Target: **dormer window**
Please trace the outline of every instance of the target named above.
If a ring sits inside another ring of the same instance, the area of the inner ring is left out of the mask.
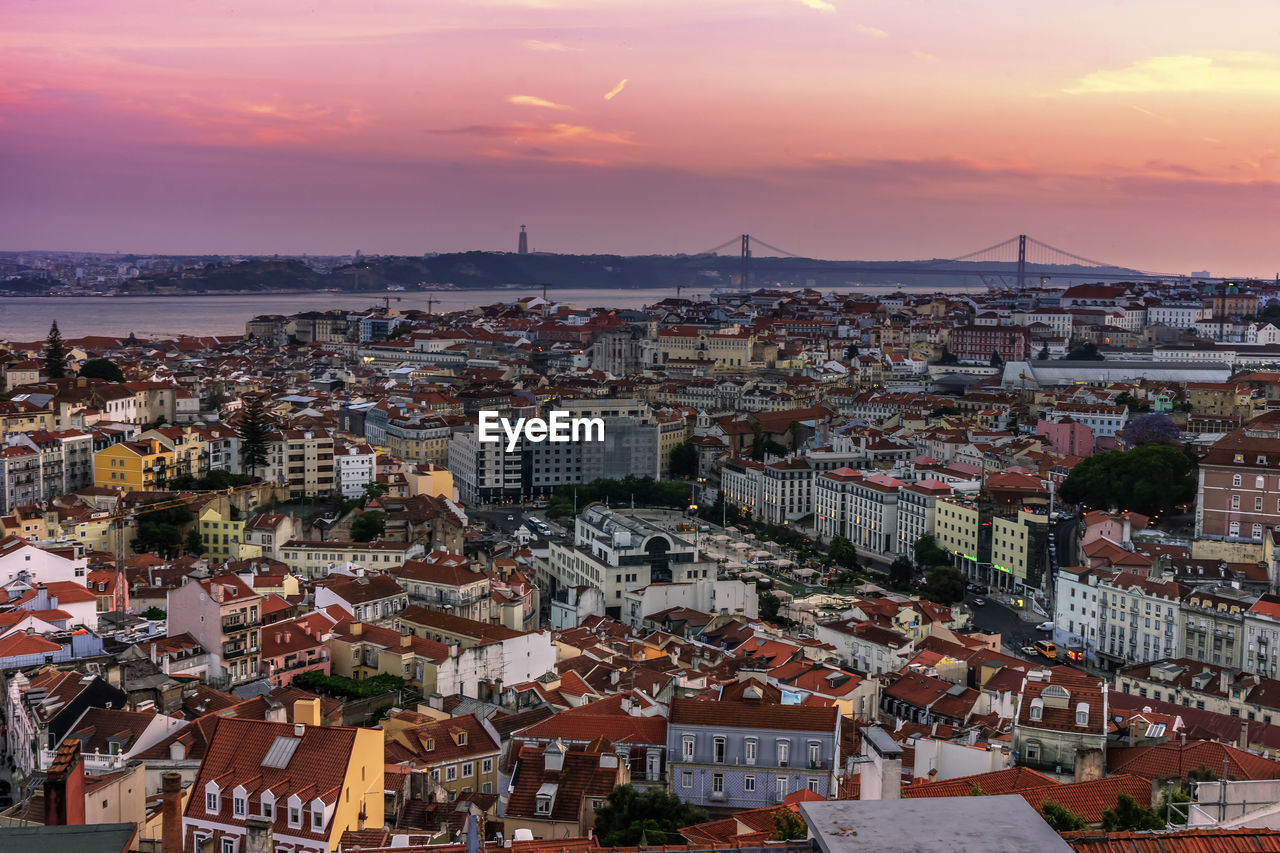
[[[550,815],[551,811],[551,798],[548,796],[540,796],[536,798],[536,813],[539,815]]]
[[[219,794],[215,791],[212,792],[206,791],[206,813],[215,814],[219,811]]]
[[[1088,725],[1089,713],[1088,703],[1082,702],[1076,706],[1076,725],[1082,727]]]
[[[314,833],[322,830],[324,825],[324,815],[323,804],[317,801],[312,804],[311,815],[311,828]]]
[[[457,744],[460,746],[465,746],[467,743],[467,732],[459,732],[457,736]]]
[[[233,814],[237,817],[245,817],[247,812],[246,807],[246,799],[242,797],[233,797]]]
[[[290,798],[288,809],[288,824],[290,828],[301,828],[302,820],[302,810],[300,801],[295,796]]]
[[[1042,699],[1038,698],[1032,699],[1029,711],[1029,718],[1033,721],[1041,721],[1043,718],[1043,710],[1044,704]]]

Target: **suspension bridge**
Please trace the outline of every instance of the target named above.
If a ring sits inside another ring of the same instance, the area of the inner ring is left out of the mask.
[[[1086,279],[1090,281],[1122,281],[1145,282],[1186,280],[1186,275],[1142,270],[1095,260],[1054,247],[1026,235],[1017,235],[994,245],[952,258],[907,262],[817,261],[779,248],[748,234],[742,234],[700,254],[717,255],[731,247],[737,246],[740,259],[738,278],[740,288],[750,286],[753,259],[770,257],[769,271],[806,272],[889,275],[945,275],[978,277],[990,288],[1025,288],[1029,282],[1045,283],[1053,279]],[[772,255],[756,255],[753,246],[759,246]]]

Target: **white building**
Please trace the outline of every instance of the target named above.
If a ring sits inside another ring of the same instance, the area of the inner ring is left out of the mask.
[[[1127,406],[1089,403],[1059,402],[1054,408],[1049,419],[1056,423],[1068,416],[1090,428],[1095,438],[1102,437],[1114,437],[1122,431],[1127,423],[1129,412]]]
[[[376,466],[377,452],[368,445],[340,444],[333,451],[339,490],[344,498],[355,498],[361,495],[365,486],[376,482]]]
[[[897,507],[897,532],[895,553],[914,558],[914,547],[919,538],[934,531],[937,498],[952,495],[952,486],[937,479],[929,478],[905,485],[899,491]]]
[[[761,503],[757,518],[767,523],[780,525],[784,522],[798,519],[813,512],[813,468],[806,459],[797,457],[775,461],[763,466]]]
[[[1180,604],[1188,589],[1172,580],[1171,574],[1155,579],[1121,571],[1112,578],[1100,581],[1098,585],[1098,654],[1105,660],[1120,664],[1140,663],[1177,656],[1182,647]]]
[[[623,622],[634,627],[640,627],[647,616],[677,607],[716,615],[737,614],[753,619],[758,618],[758,598],[755,583],[736,580],[717,580],[712,566],[711,576],[694,580],[639,587],[624,592]]]
[[[721,491],[727,504],[753,515],[758,511],[762,491],[763,471],[763,464],[754,460],[737,458],[726,461],[721,472]]]

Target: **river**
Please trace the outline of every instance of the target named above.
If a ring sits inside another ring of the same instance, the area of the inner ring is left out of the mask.
[[[385,295],[393,308],[428,310],[428,299],[434,299],[430,310],[448,312],[541,294],[538,288],[517,288],[375,294],[335,293],[101,297],[0,297],[0,340],[28,342],[43,339],[55,318],[64,337],[135,334],[141,338],[187,334],[242,335],[247,320],[258,314],[284,314],[335,309],[363,310],[380,303]],[[547,297],[581,307],[638,308],[676,295],[675,288],[612,290],[582,288],[550,290]],[[870,285],[837,289],[844,293],[890,294],[901,287]],[[706,298],[710,292],[683,288],[681,295],[688,298]],[[946,292],[958,294],[981,288],[953,287]]]

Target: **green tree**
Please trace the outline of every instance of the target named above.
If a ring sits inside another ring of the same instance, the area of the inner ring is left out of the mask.
[[[1037,357],[1037,360],[1044,361],[1049,359],[1050,355],[1048,345],[1044,344],[1041,349]]]
[[[385,512],[378,510],[363,511],[353,522],[351,528],[351,537],[354,542],[371,542],[385,531]]]
[[[767,589],[758,591],[758,598],[759,606],[758,613],[761,620],[775,623],[779,621],[779,615],[780,601],[773,593],[771,589]]]
[[[773,822],[775,829],[771,840],[780,841],[804,840],[808,835],[808,829],[806,823],[794,812],[790,808],[780,807],[773,812]]]
[[[52,379],[61,379],[67,376],[67,355],[56,320],[53,320],[46,341],[44,372],[46,377]]]
[[[988,794],[981,789],[978,785],[972,785],[968,796],[988,796]]]
[[[148,608],[141,614],[144,619],[155,621],[162,620],[167,617],[166,611],[154,605]]]
[[[966,581],[964,575],[957,570],[949,566],[935,566],[926,573],[926,595],[929,599],[941,604],[952,604],[963,600],[966,588]]]
[[[182,506],[168,509],[146,511],[138,515],[137,526],[138,536],[130,545],[136,553],[152,553],[165,558],[176,556],[184,541],[181,529],[194,520],[194,515],[188,507]],[[157,503],[159,501],[150,501],[148,505]]]
[[[671,476],[676,477],[695,477],[698,473],[698,452],[696,447],[688,442],[682,442],[672,449],[670,460]]]
[[[1091,342],[1084,342],[1071,348],[1063,360],[1089,360],[1098,361],[1106,359],[1098,350],[1097,346]]]
[[[111,360],[104,358],[100,358],[87,361],[80,367],[79,376],[83,378],[98,378],[113,382],[122,382],[126,380],[120,368]]]
[[[911,561],[904,556],[897,556],[889,567],[888,578],[890,585],[897,588],[904,588],[910,585],[914,577],[914,567]]]
[[[1156,814],[1152,809],[1142,806],[1126,793],[1119,793],[1115,809],[1104,810],[1102,818],[1102,827],[1104,831],[1111,832],[1166,829],[1165,820]]]
[[[913,550],[916,564],[922,567],[929,567],[939,565],[949,565],[951,561],[951,556],[946,550],[938,546],[934,534],[924,534],[918,538],[914,544]]]
[[[681,828],[704,822],[709,818],[703,809],[683,802],[671,792],[661,789],[639,790],[630,785],[621,785],[614,788],[604,803],[596,809],[595,833],[605,847],[637,846],[643,836],[649,845],[683,844],[686,840],[677,832]]]
[[[194,556],[202,556],[207,550],[201,534],[197,527],[193,525],[187,532],[184,547],[187,554]]]
[[[1043,801],[1040,811],[1042,815],[1051,828],[1060,833],[1082,830],[1086,828],[1086,824],[1082,818],[1062,805],[1052,801]]]
[[[268,438],[270,431],[270,424],[266,417],[261,400],[251,397],[246,403],[239,425],[240,453],[243,468],[251,475],[256,474],[259,468],[264,467],[268,460]]]
[[[997,351],[993,351],[990,358],[989,363],[991,367],[1001,367],[1004,363],[1004,361]]]
[[[851,541],[846,537],[837,535],[832,539],[829,549],[829,556],[834,563],[846,568],[853,568],[858,564],[856,550]]]
[[[851,361],[855,359],[859,354],[859,346],[856,344],[849,344],[845,349],[845,356],[846,360]]]
[[[948,346],[944,345],[940,356],[937,363],[943,365],[950,365],[957,364],[959,360],[955,355],[951,353]]]
[[[1197,485],[1196,460],[1182,448],[1158,444],[1144,444],[1129,450],[1113,450],[1095,454],[1076,465],[1062,484],[1060,495],[1064,501],[1093,508],[1129,510],[1152,516],[1194,499]]]

